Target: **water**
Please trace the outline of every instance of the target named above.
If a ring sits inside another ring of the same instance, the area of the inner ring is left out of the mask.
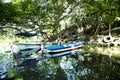
[[[10,78],[14,76],[11,74],[11,73],[14,66],[13,65],[12,60],[11,62],[8,58],[0,56],[0,79],[5,79],[3,78],[9,77]]]
[[[120,78],[120,64],[115,61],[114,61],[107,56],[98,55],[85,53],[85,54],[80,55],[76,55],[67,57],[63,57],[51,59],[45,59],[38,61],[40,60],[34,59],[30,59],[25,62],[22,63],[25,65],[21,65],[19,66],[14,68],[14,76],[12,77],[2,79],[5,80],[38,80],[119,80]],[[29,63],[30,64],[25,64],[25,63]]]

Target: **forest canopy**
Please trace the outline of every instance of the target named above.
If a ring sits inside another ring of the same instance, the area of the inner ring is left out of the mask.
[[[47,31],[52,36],[53,36],[61,32],[62,30],[70,28],[77,28],[83,29],[84,34],[87,35],[99,34],[103,34],[105,33],[104,31],[108,30],[109,34],[110,35],[111,35],[111,31],[117,29],[115,32],[115,34],[119,34],[120,32],[120,9],[120,0],[10,0],[12,1],[8,3],[4,3],[3,0],[0,0],[0,32],[3,33],[5,27],[6,28],[10,27],[20,32],[23,32],[27,30],[27,29],[34,30],[38,33],[42,33],[41,34],[45,31]]]

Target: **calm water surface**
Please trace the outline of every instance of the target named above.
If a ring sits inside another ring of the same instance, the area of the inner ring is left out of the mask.
[[[14,69],[14,77],[10,78],[6,78],[2,80],[119,80],[120,78],[120,64],[115,62],[116,61],[112,62],[114,61],[107,56],[104,56],[92,54],[85,53],[85,54],[73,56],[67,57],[63,57],[52,59],[46,59],[39,61],[35,59],[27,60],[23,62],[24,63],[20,65]]]

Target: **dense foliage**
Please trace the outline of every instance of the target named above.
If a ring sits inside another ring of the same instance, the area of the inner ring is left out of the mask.
[[[89,34],[93,35],[93,33],[98,34],[103,33],[101,32],[109,29],[109,33],[111,36],[111,29],[119,27],[120,23],[120,0],[12,0],[12,2],[8,3],[3,3],[2,0],[0,0],[0,28],[3,29],[3,25],[4,26],[9,23],[10,25],[8,26],[13,26],[14,23],[16,26],[16,28],[14,29],[18,30],[17,28],[21,27],[20,30],[25,30],[29,28],[31,29],[35,29],[36,31],[37,32],[43,34],[43,31],[47,30],[47,37],[48,35],[48,34],[53,36],[65,29],[67,29],[71,27],[73,28],[74,27],[78,29],[79,28],[83,28],[83,31],[81,31],[85,34]],[[116,33],[119,33],[119,30],[117,30]],[[0,30],[0,32],[3,32],[3,30]]]

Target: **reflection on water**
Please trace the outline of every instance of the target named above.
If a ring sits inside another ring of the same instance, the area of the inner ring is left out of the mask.
[[[64,71],[67,75],[67,79],[70,80],[75,80],[76,70],[76,68],[78,60],[77,60],[73,58],[68,58],[65,56],[63,57],[62,58],[60,62],[60,66]]]
[[[26,64],[28,65],[24,67],[23,65],[15,68],[15,73],[13,74],[17,74],[12,78],[7,79],[10,80],[119,80],[120,78],[120,64],[114,63],[112,61],[109,57],[105,56],[97,55],[91,54],[93,55],[85,55],[89,53],[84,53],[86,54],[78,55],[67,57],[63,57],[52,59],[45,59],[38,61],[35,59],[29,60],[27,61],[31,64]],[[37,63],[33,65],[32,64],[37,61]],[[31,65],[33,66],[30,66]]]
[[[13,65],[12,60],[11,62],[8,58],[0,56],[0,79],[2,79],[8,77],[10,78],[13,77],[11,73],[12,70],[14,66]]]

